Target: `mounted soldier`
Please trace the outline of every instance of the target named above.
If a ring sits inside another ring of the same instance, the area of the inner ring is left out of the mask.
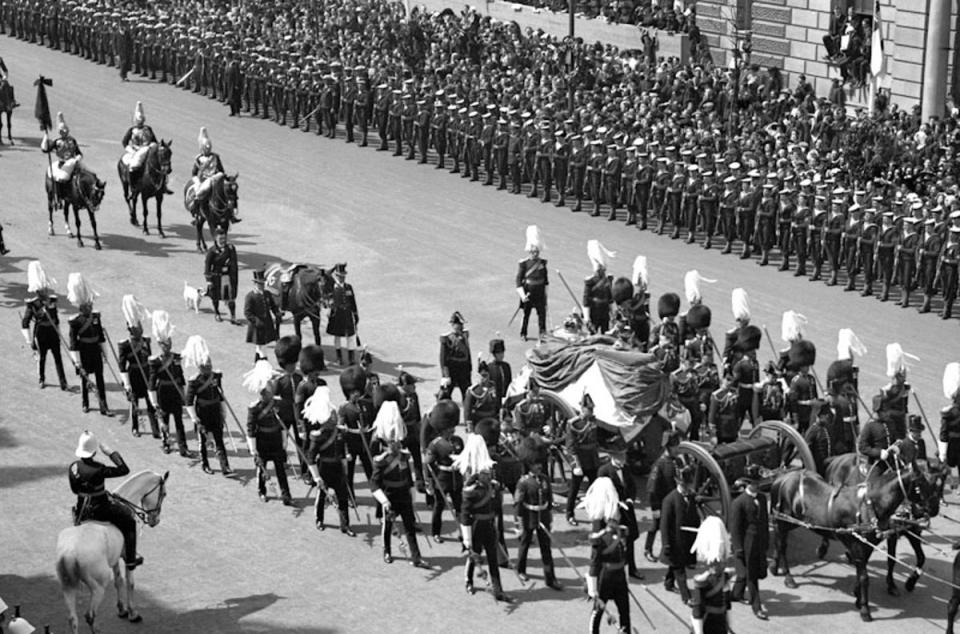
[[[70,131],[61,112],[57,112],[57,126],[59,137],[51,141],[45,131],[40,147],[44,153],[54,153],[59,160],[51,164],[48,175],[53,181],[56,193],[57,207],[61,206],[63,201],[68,195],[70,184],[75,174],[85,170],[82,161],[83,155],[75,138],[70,135]]]
[[[124,153],[120,161],[128,169],[128,180],[132,191],[137,191],[139,187],[139,179],[143,172],[143,168],[147,154],[152,146],[156,146],[157,138],[150,126],[146,124],[142,103],[138,101],[136,105],[133,117],[133,125],[127,130],[122,139],[121,143],[124,147]],[[166,179],[164,179],[164,194],[173,194],[166,186]]]
[[[211,192],[218,181],[226,177],[220,155],[212,151],[212,144],[205,126],[201,128],[198,138],[199,153],[195,158],[193,163],[191,183],[196,197],[195,203],[204,216],[209,212],[208,208]],[[235,223],[242,221],[236,214],[238,213],[235,207],[230,221]]]

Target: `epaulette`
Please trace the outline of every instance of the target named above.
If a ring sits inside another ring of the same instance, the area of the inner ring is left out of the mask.
[[[259,400],[255,400],[251,402],[248,407],[251,408],[253,408],[259,404],[260,402]]]
[[[940,410],[942,414],[948,414],[954,409],[954,405],[949,405],[944,407]]]
[[[518,260],[518,264],[521,264],[529,260],[529,257],[525,258],[523,258]]]
[[[376,456],[374,458],[375,461],[385,460],[389,455],[390,454],[389,450],[387,450]]]
[[[187,380],[190,382],[191,382],[199,378],[200,377],[200,373],[199,371],[195,373]]]

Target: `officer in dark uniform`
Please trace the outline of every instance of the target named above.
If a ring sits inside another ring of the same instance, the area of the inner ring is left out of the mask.
[[[258,399],[248,406],[246,428],[248,448],[257,468],[257,481],[259,498],[263,502],[267,501],[266,481],[268,477],[267,466],[269,462],[274,462],[274,469],[281,492],[282,503],[286,506],[294,506],[286,473],[286,438],[283,425],[278,415],[277,406],[272,389],[273,369],[269,361],[262,359],[244,377],[244,385],[250,391],[258,394]]]
[[[761,266],[766,266],[769,262],[769,254],[775,243],[777,221],[776,217],[779,205],[774,195],[774,185],[770,183],[765,183],[762,190],[762,198],[756,216],[756,227],[755,231],[757,246],[761,254],[761,258],[758,263]]]
[[[661,561],[669,567],[664,580],[664,588],[669,592],[679,591],[682,600],[686,604],[691,598],[686,579],[686,568],[695,563],[695,557],[690,553],[696,533],[686,529],[697,529],[700,524],[700,517],[692,491],[695,477],[695,469],[691,466],[677,466],[675,479],[676,485],[674,490],[667,494],[662,503],[662,512],[660,524],[662,544]]]
[[[147,313],[131,294],[123,297],[123,311],[130,337],[119,342],[117,354],[120,377],[130,403],[130,418],[132,426],[132,432],[135,437],[140,437],[138,408],[140,399],[145,400],[148,419],[153,437],[158,439],[161,437],[155,409],[149,399],[148,380],[149,361],[151,354],[150,339],[143,336],[142,317]]]
[[[346,263],[339,263],[333,267],[332,272],[334,281],[330,303],[330,309],[327,327],[327,334],[334,336],[334,343],[338,364],[343,365],[341,338],[346,338],[347,356],[347,364],[352,365],[356,359],[354,349],[356,344],[357,326],[359,319],[356,297],[353,287],[345,281],[346,275]]]
[[[591,484],[597,480],[600,463],[598,447],[598,425],[594,413],[594,402],[589,393],[585,393],[580,404],[580,414],[569,419],[566,424],[564,442],[568,454],[572,459],[572,474],[566,507],[566,521],[575,527],[578,523],[574,515],[574,509],[581,485],[586,480]]]
[[[568,163],[571,183],[571,192],[575,200],[574,205],[570,211],[577,212],[582,211],[582,204],[584,193],[588,156],[588,148],[584,143],[584,137],[580,135],[572,135],[570,139],[571,146]]]
[[[48,351],[52,354],[60,384],[61,390],[68,390],[60,349],[61,339],[59,332],[59,317],[57,311],[57,296],[53,291],[52,283],[47,277],[38,261],[31,261],[28,266],[28,290],[36,294],[26,300],[26,305],[21,322],[21,332],[26,342],[37,354],[39,384],[42,389],[45,385],[45,367]],[[34,324],[33,333],[29,332],[31,323]]]
[[[274,319],[279,319],[279,308],[271,293],[265,291],[265,273],[263,269],[253,270],[253,278],[254,288],[245,295],[244,308],[244,317],[247,322],[246,342],[255,344],[255,353],[254,362],[264,358],[260,347],[277,340],[277,332]]]
[[[491,379],[488,364],[482,358],[478,363],[478,373],[480,377],[477,383],[469,387],[463,398],[463,406],[464,420],[468,431],[472,431],[476,423],[486,418],[498,418],[500,411],[500,400],[497,393],[496,388]]]
[[[899,344],[889,344],[887,348],[887,375],[892,381],[880,389],[880,393],[873,397],[872,405],[877,417],[889,423],[892,435],[891,443],[906,437],[906,419],[910,396],[911,386],[906,380],[906,367],[903,360],[904,354]]]
[[[655,172],[650,162],[650,154],[646,152],[638,152],[636,156],[637,158],[637,169],[634,184],[634,192],[633,196],[635,209],[639,215],[640,222],[639,227],[640,230],[647,230],[648,216],[651,204],[651,190]]]
[[[498,410],[503,406],[506,397],[507,391],[512,381],[512,369],[509,363],[504,360],[505,346],[503,339],[497,338],[489,341],[489,349],[493,359],[488,365],[488,369],[490,373],[490,379],[493,384],[497,394]]]
[[[79,310],[79,314],[69,320],[69,350],[77,371],[83,378],[81,385],[82,405],[84,413],[89,412],[89,389],[92,376],[95,381],[100,413],[105,416],[113,416],[107,406],[103,373],[104,361],[104,352],[102,347],[106,340],[99,312],[93,312],[94,293],[79,273],[71,273],[68,283],[68,298]]]
[[[783,257],[786,264],[785,270],[789,270],[789,252],[795,253],[797,258],[797,267],[793,277],[806,276],[807,272],[806,266],[809,255],[808,248],[811,243],[812,233],[814,229],[812,207],[800,206],[794,209],[785,240],[789,241],[789,245]],[[814,248],[819,249],[819,228],[817,228],[818,239]]]
[[[599,634],[604,613],[609,614],[605,605],[612,599],[617,607],[620,632],[631,632],[629,588],[624,569],[627,557],[628,529],[619,523],[617,492],[607,479],[601,479],[589,489],[584,501],[593,530],[589,535],[591,550],[589,570],[586,582],[588,598],[593,601],[590,623],[590,634]]]
[[[285,336],[278,339],[274,350],[278,366],[282,372],[277,374],[271,381],[271,390],[274,395],[277,414],[284,426],[291,432],[296,445],[303,448],[303,441],[297,423],[297,417],[294,412],[295,406],[295,396],[300,383],[304,380],[303,374],[296,368],[302,347],[300,339],[295,336]],[[301,455],[300,460],[300,474],[304,479],[308,474],[307,464]]]
[[[769,544],[768,507],[766,496],[759,491],[757,479],[759,475],[757,465],[749,465],[744,475],[734,485],[742,490],[731,506],[728,521],[732,552],[736,566],[737,579],[731,593],[731,600],[742,601],[745,597],[745,590],[749,589],[749,599],[754,615],[762,620],[767,620],[767,613],[760,600],[758,582],[767,576],[767,560],[766,556]]]
[[[621,444],[608,448],[609,461],[598,468],[597,479],[609,478],[614,485],[620,500],[620,512],[619,523],[627,529],[626,557],[629,576],[639,580],[645,578],[638,571],[635,561],[635,543],[639,536],[639,530],[634,509],[634,503],[637,498],[636,483],[627,460],[626,448]]]
[[[207,282],[206,294],[212,301],[216,321],[223,321],[219,309],[220,301],[226,301],[230,315],[230,324],[236,324],[236,301],[238,285],[238,265],[236,247],[232,244],[227,242],[227,232],[222,228],[218,228],[216,235],[215,244],[207,252],[205,258],[205,278]]]
[[[461,399],[465,399],[466,393],[470,386],[472,370],[472,362],[469,344],[469,331],[464,329],[465,321],[459,311],[455,311],[450,318],[451,332],[445,334],[440,337],[440,365],[442,376],[441,384],[458,388],[461,394]]]
[[[873,284],[875,276],[875,256],[879,231],[879,226],[875,223],[876,209],[870,208],[865,211],[865,216],[857,243],[859,261],[857,271],[862,270],[864,274],[864,286],[860,296],[873,296]]]
[[[607,202],[610,206],[610,210],[607,218],[608,222],[616,220],[616,215],[620,194],[620,187],[622,172],[622,161],[619,154],[621,148],[616,144],[609,144],[607,147],[608,151],[602,167],[602,189]]]
[[[688,236],[685,242],[692,245],[696,239],[697,222],[699,217],[700,207],[699,200],[702,189],[702,185],[699,166],[692,164],[687,165],[688,176],[684,187],[681,202],[682,218],[682,222],[686,227],[688,231]]]
[[[949,228],[948,240],[942,252],[938,272],[938,277],[941,282],[943,297],[943,304],[940,315],[942,319],[949,319],[952,315],[953,306],[958,292],[958,273],[960,273],[960,227],[953,226]]]
[[[834,198],[832,202],[832,208],[828,217],[825,222],[825,231],[823,235],[824,247],[831,270],[831,274],[827,283],[828,287],[838,284],[838,277],[844,253],[843,249],[846,219],[843,210],[845,200],[841,198]],[[854,209],[851,215],[858,210]]]
[[[651,510],[653,524],[645,536],[644,557],[651,562],[657,561],[652,551],[656,535],[659,529],[663,501],[667,494],[675,488],[676,464],[677,450],[682,439],[681,433],[674,431],[668,431],[663,433],[661,444],[663,448],[662,454],[654,464],[647,482],[647,490],[648,500]]]
[[[520,336],[526,342],[529,320],[531,311],[536,309],[537,313],[539,337],[543,337],[546,333],[547,285],[549,284],[548,277],[547,260],[539,258],[543,245],[539,228],[535,225],[527,226],[527,234],[526,249],[528,257],[519,261],[515,284],[523,312]]]
[[[370,425],[373,420],[367,420],[362,411],[359,404],[365,389],[367,378],[363,371],[357,366],[351,366],[340,374],[339,381],[343,394],[347,401],[341,405],[338,413],[339,425],[345,435],[346,455],[347,485],[352,493],[354,489],[354,479],[356,460],[360,458],[361,466],[368,481],[372,474],[372,458],[370,446]]]
[[[92,433],[84,431],[80,436],[75,456],[80,459],[72,463],[69,469],[69,479],[72,492],[78,496],[75,511],[75,520],[77,524],[86,521],[104,521],[115,525],[123,535],[124,541],[123,559],[128,570],[133,570],[143,563],[143,558],[137,554],[137,524],[132,511],[126,506],[114,501],[105,488],[105,479],[126,476],[131,472],[119,453],[100,443]],[[109,466],[93,459],[98,451],[108,456],[114,465]]]
[[[526,397],[515,406],[512,417],[513,429],[522,436],[533,434],[544,434],[543,427],[552,428],[552,408],[543,398],[540,393],[540,385],[532,376],[528,383],[528,391]]]
[[[160,349],[159,354],[150,358],[148,364],[148,392],[151,404],[157,409],[161,425],[162,449],[164,453],[170,453],[169,424],[171,415],[174,421],[180,455],[184,457],[192,457],[187,448],[186,437],[182,417],[182,410],[184,406],[184,395],[183,390],[185,383],[180,353],[172,353],[172,327],[169,322],[169,315],[164,311],[153,311],[153,337]]]
[[[442,543],[442,514],[448,505],[452,505],[452,511],[457,516],[461,514],[462,488],[463,484],[461,475],[452,467],[454,458],[464,450],[464,440],[453,432],[459,421],[459,412],[455,417],[448,415],[452,408],[436,407],[431,412],[428,423],[438,436],[429,442],[424,452],[423,461],[423,477],[433,498],[433,506],[431,518],[432,539],[437,543]]]
[[[345,442],[342,431],[338,428],[336,411],[330,401],[329,387],[320,384],[309,396],[304,410],[305,437],[307,448],[306,454],[312,481],[317,484],[318,492],[315,501],[315,525],[318,530],[325,530],[324,513],[329,489],[333,489],[337,499],[340,532],[352,538],[357,534],[350,528],[348,507],[351,499],[345,478]]]
[[[719,206],[720,219],[722,224],[722,230],[725,241],[725,245],[721,252],[723,254],[728,254],[732,252],[732,247],[736,237],[736,210],[740,195],[740,183],[736,177],[731,175],[726,177],[724,181],[725,188],[721,196]]]
[[[525,582],[529,580],[526,574],[527,554],[535,534],[540,549],[545,585],[553,590],[562,590],[563,586],[556,579],[553,562],[549,532],[552,520],[553,495],[550,481],[543,472],[547,456],[548,444],[537,436],[529,436],[522,441],[518,450],[518,456],[525,466],[526,474],[520,478],[514,496],[514,508],[520,520],[516,522],[521,528],[517,566],[517,571],[521,580]]]
[[[567,139],[565,131],[561,129],[555,132],[555,140],[553,150],[553,180],[556,186],[558,193],[558,198],[554,206],[562,207],[566,204],[565,200],[567,189],[571,148],[571,142]],[[549,197],[545,195],[545,198],[549,199]]]
[[[699,216],[702,223],[704,234],[703,248],[710,249],[716,231],[720,194],[720,190],[716,183],[716,175],[711,171],[706,171],[701,174],[703,181],[699,194]],[[691,231],[691,236],[695,232]]]
[[[594,274],[585,278],[583,292],[583,305],[587,311],[587,325],[590,332],[604,334],[610,329],[610,312],[613,301],[612,294],[612,276],[607,273],[606,266],[606,257],[610,255],[597,240],[590,240],[588,244],[588,255],[594,267]]]
[[[779,193],[780,203],[777,218],[777,231],[778,247],[780,251],[782,260],[778,270],[783,271],[790,270],[790,258],[793,245],[793,234],[794,218],[797,213],[797,191],[785,186]],[[804,238],[807,229],[804,225]]]
[[[848,280],[844,290],[849,292],[856,289],[856,276],[861,271],[859,260],[860,251],[859,246],[859,239],[864,227],[863,210],[859,204],[854,204],[848,210],[848,218],[843,226],[843,232],[841,238],[841,253],[847,272]]]
[[[941,463],[947,466],[947,473],[960,465],[960,363],[952,362],[946,366],[943,378],[944,396],[950,400],[949,404],[940,410],[940,429],[938,439],[938,456]]]
[[[196,429],[200,448],[201,464],[203,471],[208,474],[214,473],[209,464],[207,443],[212,438],[223,476],[228,476],[232,474],[223,440],[224,430],[222,372],[214,370],[206,345],[199,336],[193,336],[188,339],[184,353],[186,364],[198,367],[198,372],[187,381],[185,399],[185,403],[188,414]]]

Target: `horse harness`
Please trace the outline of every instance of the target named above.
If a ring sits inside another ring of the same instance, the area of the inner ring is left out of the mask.
[[[136,504],[118,495],[110,494],[111,499],[116,501],[130,509],[142,522],[149,524],[153,524],[156,517],[160,514],[163,502],[166,496],[165,479],[161,478],[157,484],[146,492],[141,498],[141,504]],[[147,509],[141,506],[143,500],[159,488],[157,503],[153,509]]]

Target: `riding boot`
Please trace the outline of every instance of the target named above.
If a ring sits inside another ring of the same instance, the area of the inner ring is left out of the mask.
[[[167,423],[163,423],[161,427],[162,449],[163,453],[168,454],[171,452],[169,430],[169,426]]]
[[[931,295],[925,293],[923,296],[922,306],[918,309],[920,313],[929,313],[931,309],[931,302],[932,298]]]
[[[233,471],[230,466],[227,455],[223,452],[218,451],[218,456],[221,469],[222,475],[227,476],[231,475]]]
[[[131,528],[133,529],[124,532],[124,559],[127,570],[133,570],[138,566],[143,563],[143,558],[137,554],[137,529],[135,521],[131,521]]]
[[[131,431],[134,437],[140,437],[139,422],[139,412],[137,407],[135,403],[131,402],[130,406],[129,413],[131,424]]]
[[[343,361],[342,350],[338,348],[336,350],[337,364],[341,366],[343,365]]]
[[[148,402],[147,415],[150,425],[152,436],[156,439],[161,438],[158,422],[155,411]]]
[[[355,352],[352,350],[348,350],[348,364],[352,366],[355,362]]]

